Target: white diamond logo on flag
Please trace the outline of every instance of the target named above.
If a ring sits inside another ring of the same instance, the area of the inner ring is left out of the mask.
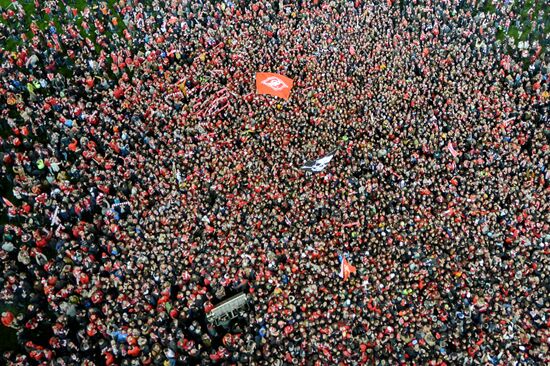
[[[282,80],[275,76],[271,76],[260,82],[263,84],[267,86],[276,91],[281,91],[281,90],[289,88],[289,86],[284,82]]]

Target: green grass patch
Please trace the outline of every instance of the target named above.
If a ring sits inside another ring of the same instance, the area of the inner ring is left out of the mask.
[[[519,38],[519,34],[520,34],[518,29],[516,25],[514,24],[512,24],[509,28],[508,32],[508,36],[513,38],[515,40],[516,44]]]
[[[527,23],[524,27],[522,32],[519,38],[520,41],[524,41],[530,38],[531,33],[532,29],[531,23]]]
[[[506,38],[506,34],[505,33],[502,29],[498,28],[496,34],[496,39],[501,42]]]
[[[86,33],[81,26],[82,20],[81,16],[77,15],[76,19],[71,17],[66,16],[68,11],[72,8],[76,8],[80,12],[88,5],[86,0],[76,0],[64,2],[59,0],[57,1],[59,8],[59,16],[46,14],[42,11],[38,12],[34,5],[34,1],[19,1],[25,11],[25,15],[22,20],[18,20],[15,16],[7,20],[0,18],[0,22],[6,23],[10,21],[10,26],[14,26],[26,34],[29,39],[33,37],[30,27],[31,23],[35,22],[38,28],[43,31],[50,27],[52,21],[58,33],[63,32],[64,24],[72,23],[77,24],[77,28],[80,32],[81,36],[95,38],[94,24],[90,23],[90,33]],[[111,12],[111,17],[116,17],[118,20],[117,32],[121,35],[125,26],[119,13],[115,9],[116,0],[106,0],[107,5]],[[11,51],[16,50],[17,46],[23,44],[20,36],[18,40],[10,39],[2,46]],[[15,7],[10,0],[0,0],[0,10],[2,13],[10,8],[15,11]],[[108,38],[112,33],[106,28],[105,34]]]
[[[493,3],[492,0],[486,0],[484,5],[483,8],[485,12],[489,13],[493,13],[496,11],[496,7]]]
[[[528,18],[529,9],[530,10],[533,8],[534,2],[533,0],[527,0],[523,6],[524,7],[518,8],[521,10],[519,11],[520,17],[521,19],[525,19]]]

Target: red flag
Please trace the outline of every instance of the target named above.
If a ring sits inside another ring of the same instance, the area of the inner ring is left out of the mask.
[[[2,197],[2,199],[6,206],[11,207],[15,207],[15,205],[10,201],[6,198],[4,197]]]
[[[279,74],[271,73],[256,73],[256,86],[258,94],[267,94],[280,97],[288,101],[290,94],[293,84],[293,80],[285,76]]]
[[[341,267],[339,275],[345,281],[348,279],[351,273],[356,273],[356,267],[352,266],[347,260],[346,258],[342,256],[341,265]]]

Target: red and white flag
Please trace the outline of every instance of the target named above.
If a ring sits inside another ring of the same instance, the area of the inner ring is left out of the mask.
[[[344,256],[341,256],[341,266],[339,275],[345,282],[349,277],[351,273],[355,274],[356,272],[356,267],[350,264]]]
[[[10,201],[6,198],[4,197],[2,197],[2,199],[5,205],[9,207],[15,207],[15,205]]]
[[[285,215],[284,217],[285,219],[286,224],[289,226],[293,225],[292,224],[292,223],[289,218]]]
[[[452,156],[456,158],[459,154],[454,148],[452,143],[450,142],[449,141],[448,148],[449,150],[452,155]]]
[[[353,222],[342,224],[342,226],[347,228],[348,227],[358,226],[360,225],[359,221],[354,221],[356,222]]]
[[[289,98],[290,94],[293,84],[293,80],[285,76],[279,74],[271,73],[256,73],[256,85],[258,94],[267,94],[280,97],[286,100]]]

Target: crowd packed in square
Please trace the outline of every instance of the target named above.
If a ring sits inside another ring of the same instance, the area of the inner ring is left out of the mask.
[[[496,39],[497,26],[507,28],[519,18],[510,1],[497,1],[493,12],[486,11],[474,0],[409,1],[373,0],[339,1],[150,0],[90,1],[35,1],[33,15],[24,10],[30,1],[14,0],[2,13],[0,46],[16,38],[20,41],[0,50],[0,176],[1,244],[0,301],[3,305],[1,327],[10,328],[20,347],[2,352],[0,364],[19,365],[541,365],[549,363],[550,144],[548,58],[542,43],[531,41],[515,54]],[[234,319],[222,325],[209,322],[207,316],[219,303],[237,294],[247,294],[248,306]],[[282,97],[256,93],[256,72],[286,75],[290,92]],[[316,172],[303,168],[303,164],[331,154]],[[532,14],[532,30],[542,30],[548,20]],[[339,277],[343,263],[354,269]]]

